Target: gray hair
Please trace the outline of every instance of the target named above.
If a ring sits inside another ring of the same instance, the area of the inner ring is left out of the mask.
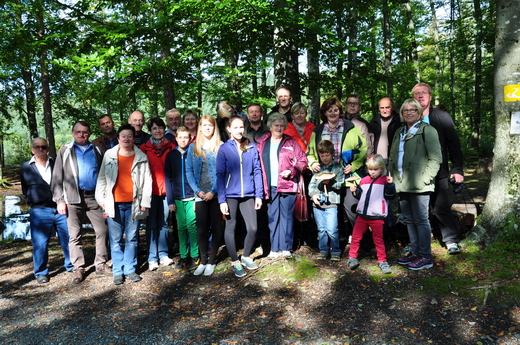
[[[418,101],[412,98],[411,98],[404,101],[400,109],[400,118],[402,122],[404,122],[403,115],[403,111],[405,107],[406,106],[410,106],[414,107],[418,110],[419,116],[419,120],[424,120],[423,109],[422,107]]]
[[[41,140],[45,141],[45,145],[48,146],[49,146],[48,144],[48,140],[44,138],[40,137],[35,137],[37,138],[32,139],[31,143],[31,147],[34,148],[35,141],[40,140]]]
[[[270,115],[269,116],[267,122],[267,127],[270,129],[274,122],[280,120],[282,120],[284,123],[284,130],[287,129],[288,125],[288,124],[286,116],[278,112],[275,112]]]

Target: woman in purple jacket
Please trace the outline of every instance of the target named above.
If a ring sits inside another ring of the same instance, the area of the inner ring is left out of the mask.
[[[249,257],[256,239],[257,223],[256,212],[262,205],[262,180],[259,156],[254,144],[250,143],[248,139],[243,137],[244,129],[244,121],[240,116],[232,115],[229,120],[227,129],[231,137],[221,146],[217,155],[216,169],[217,179],[218,198],[221,212],[226,218],[226,224],[224,236],[227,249],[232,261],[231,265],[237,278],[246,275],[244,265],[248,270],[257,269],[258,265]],[[239,210],[246,222],[247,234],[244,243],[243,254],[239,262],[235,242],[235,230]]]
[[[287,126],[287,119],[283,114],[274,113],[269,116],[267,123],[270,132],[258,139],[257,148],[260,154],[264,191],[264,197],[268,202],[268,216],[271,244],[271,251],[268,257],[273,258],[283,257],[288,259],[292,256],[290,251],[293,245],[293,215],[298,183],[301,172],[307,167],[307,159],[305,154],[298,143],[291,137],[283,134]]]

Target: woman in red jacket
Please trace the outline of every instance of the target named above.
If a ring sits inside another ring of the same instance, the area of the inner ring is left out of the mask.
[[[293,244],[293,215],[298,183],[301,172],[307,167],[307,157],[296,141],[283,133],[287,126],[287,119],[283,114],[274,113],[269,116],[267,125],[271,131],[258,139],[257,147],[259,152],[261,164],[264,190],[264,197],[268,204],[268,219],[271,243],[271,252],[268,257],[273,258],[283,257],[287,258],[291,257],[291,251]]]
[[[169,210],[166,198],[166,192],[164,171],[166,155],[175,148],[176,143],[171,143],[165,136],[165,122],[161,119],[157,117],[151,119],[146,123],[152,137],[147,142],[140,146],[140,149],[147,155],[153,180],[152,187],[152,199],[149,214],[146,223],[146,233],[148,252],[148,264],[149,270],[156,270],[160,264],[165,265],[171,265],[174,261],[168,257],[168,235],[169,231],[168,222]]]

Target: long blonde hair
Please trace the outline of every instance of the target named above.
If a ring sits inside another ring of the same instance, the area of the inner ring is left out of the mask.
[[[210,144],[208,148],[207,147],[207,152],[217,154],[219,147],[221,144],[220,136],[217,124],[215,118],[212,116],[207,114],[202,117],[199,122],[198,127],[198,131],[194,147],[194,156],[199,157],[203,156],[203,152],[202,149],[207,140]],[[203,121],[207,121],[211,123],[214,127],[213,135],[212,135],[211,139],[206,139],[201,132],[201,126]]]

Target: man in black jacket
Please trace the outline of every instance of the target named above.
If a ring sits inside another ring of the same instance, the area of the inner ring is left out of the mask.
[[[456,254],[461,253],[458,244],[460,231],[454,216],[451,210],[451,205],[448,195],[449,179],[454,178],[456,184],[461,184],[464,180],[463,165],[463,157],[459,137],[455,127],[454,121],[448,113],[432,107],[431,104],[432,95],[430,86],[425,83],[418,83],[413,87],[412,92],[413,97],[420,103],[423,108],[424,121],[430,124],[437,130],[442,150],[443,158],[439,172],[436,177],[436,182],[435,191],[430,198],[430,203],[433,207],[436,218],[438,219],[443,241],[446,244],[449,254]],[[450,171],[448,161],[451,161],[451,169]]]
[[[54,165],[54,160],[47,155],[49,150],[47,140],[42,138],[35,138],[32,142],[31,149],[33,156],[30,160],[22,164],[20,172],[22,191],[26,198],[27,203],[30,205],[30,228],[33,251],[34,274],[38,283],[46,283],[49,281],[48,258],[48,246],[54,226],[58,235],[58,239],[64,255],[64,266],[67,271],[73,271],[73,266],[70,261],[69,250],[69,236],[67,222],[67,217],[57,212],[56,204],[52,199],[52,192],[50,187]]]
[[[370,125],[374,135],[374,152],[381,155],[385,159],[385,163],[388,163],[388,158],[391,145],[396,131],[400,128],[401,124],[399,113],[395,109],[393,100],[389,97],[383,97],[378,103],[379,113],[372,118]]]

